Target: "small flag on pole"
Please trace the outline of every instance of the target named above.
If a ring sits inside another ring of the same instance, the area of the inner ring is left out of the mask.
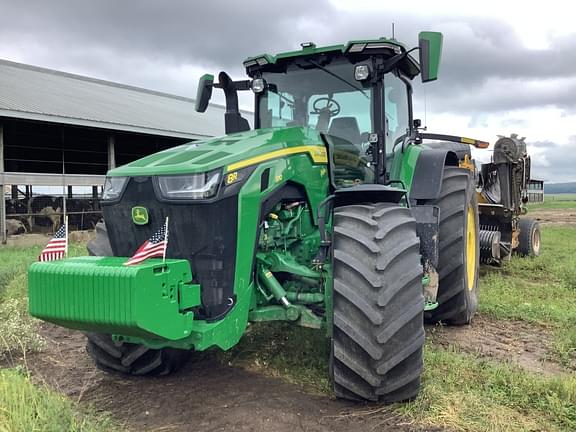
[[[68,228],[67,217],[64,223],[59,229],[54,236],[48,243],[41,253],[38,258],[39,261],[47,261],[58,260],[63,258],[67,255],[68,243],[68,233],[67,226]]]
[[[168,238],[168,218],[166,218],[165,224],[149,239],[145,241],[128,261],[123,264],[127,266],[138,264],[149,258],[156,257],[161,257],[165,260]]]

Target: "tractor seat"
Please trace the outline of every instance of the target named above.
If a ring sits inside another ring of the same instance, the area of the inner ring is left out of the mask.
[[[333,137],[339,138],[341,140],[347,142],[344,144],[351,144],[355,146],[360,146],[361,142],[361,135],[357,120],[355,117],[339,117],[332,119],[332,120],[327,133]]]

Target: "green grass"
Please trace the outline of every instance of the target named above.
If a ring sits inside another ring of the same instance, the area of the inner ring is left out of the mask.
[[[42,347],[43,341],[36,331],[36,325],[37,321],[28,315],[27,288],[27,267],[36,260],[42,248],[36,247],[19,248],[15,247],[0,247],[0,359],[11,359],[19,356],[26,352],[36,351]],[[85,254],[86,250],[83,244],[75,244],[70,246],[69,252],[71,256]]]
[[[74,404],[64,396],[53,391],[45,386],[33,384],[27,374],[15,369],[0,369],[0,432],[19,432],[30,431],[53,432],[103,432],[119,429],[105,415],[92,413],[79,413]]]
[[[396,410],[420,423],[445,427],[466,431],[559,431],[576,430],[576,377],[545,377],[530,373],[507,364],[482,359],[455,351],[439,350],[427,345],[425,352],[425,370],[421,395],[413,402],[397,406]]]
[[[542,252],[539,258],[515,258],[500,269],[492,268],[486,269],[481,279],[480,311],[499,319],[518,319],[552,327],[555,333],[554,350],[557,357],[567,366],[576,364],[576,255],[574,247],[576,243],[576,227],[545,227],[542,231]]]
[[[543,203],[532,203],[528,205],[528,210],[535,209],[533,210],[542,209],[576,209],[576,194],[550,194],[545,196]]]
[[[34,385],[27,374],[18,369],[0,369],[0,432],[40,431],[53,432],[74,432],[78,431],[95,432],[115,430],[119,429],[105,416],[92,413],[82,414],[76,405],[64,396],[51,390],[46,385]],[[38,247],[19,248],[15,247],[0,247],[0,360],[8,361],[8,364],[14,364],[19,356],[42,348],[43,340],[38,334],[36,328],[38,321],[29,316],[27,305],[27,267],[35,261],[42,248]],[[70,255],[81,255],[86,253],[85,245],[79,244],[70,246]]]

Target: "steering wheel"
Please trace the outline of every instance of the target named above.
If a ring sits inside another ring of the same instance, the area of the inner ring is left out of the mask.
[[[322,97],[317,99],[313,103],[312,108],[313,110],[311,114],[329,113],[331,117],[335,116],[339,114],[341,110],[340,104],[332,98],[328,97]],[[324,101],[325,104],[322,108],[321,106]]]

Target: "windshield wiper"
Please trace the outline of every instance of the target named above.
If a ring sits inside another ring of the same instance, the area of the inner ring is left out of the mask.
[[[339,80],[343,82],[354,89],[360,92],[368,99],[369,99],[369,97],[364,91],[362,88],[352,83],[324,67],[314,61],[310,59],[307,59],[306,61]]]

